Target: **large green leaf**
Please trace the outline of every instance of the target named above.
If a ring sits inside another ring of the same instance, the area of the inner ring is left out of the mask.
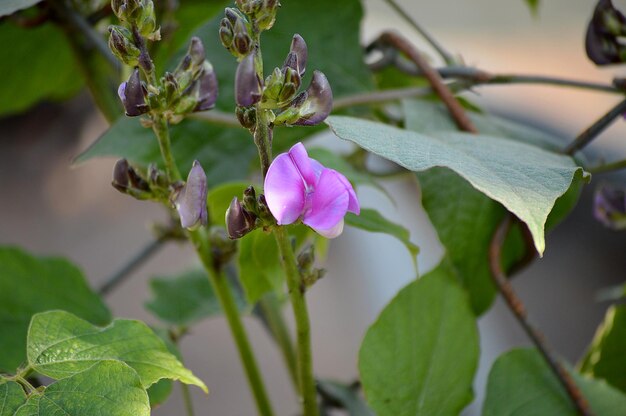
[[[349,212],[344,219],[346,224],[366,231],[378,233],[384,233],[394,237],[404,244],[408,251],[415,266],[416,266],[417,256],[420,248],[410,241],[410,232],[405,228],[384,218],[379,212],[373,209],[363,208],[358,216]]]
[[[486,397],[483,409],[483,416],[545,415],[574,416],[579,414],[572,404],[571,400],[538,351],[531,349],[517,349],[509,352],[499,357],[494,364],[489,374]],[[573,372],[574,380],[589,403],[594,413],[599,416],[622,416],[626,407],[626,396],[610,386],[605,382],[584,377]]]
[[[265,233],[264,231],[259,229],[252,232],[240,239],[237,263],[238,264],[240,280],[243,287],[246,299],[251,304],[256,303],[265,293],[273,291],[278,293],[283,285],[284,278],[279,256],[278,247],[273,235]]]
[[[377,320],[366,333],[359,355],[359,367],[364,390],[369,404],[380,416],[389,415],[399,416],[410,415],[456,415],[472,400],[472,379],[478,363],[478,333],[476,323],[465,292],[457,283],[446,265],[442,263],[437,268],[405,287],[385,308]]]
[[[29,364],[38,372],[53,378],[64,378],[85,370],[98,361],[114,359],[124,361],[138,373],[145,388],[164,378],[179,380],[184,383],[196,385],[207,391],[204,383],[187,370],[173,354],[169,352],[162,340],[146,325],[140,321],[116,319],[108,326],[102,329],[64,311],[51,311],[35,315],[29,328],[27,352]]]
[[[4,0],[0,5],[0,17],[12,14],[17,11],[25,9],[40,2],[42,0]]]
[[[14,416],[55,416],[59,415],[70,416],[100,415],[115,416],[150,416],[150,408],[148,397],[137,374],[132,368],[120,361],[100,361],[90,366],[86,370],[54,383],[45,388],[44,392],[32,394],[26,403],[16,412]]]
[[[598,330],[586,355],[580,365],[580,371],[584,374],[597,378],[605,379],[607,382],[626,393],[626,305],[616,305],[609,308],[604,321]]]
[[[0,416],[13,416],[15,412],[26,400],[26,396],[24,391],[18,383],[11,381],[4,381],[0,380]]]
[[[198,269],[187,272],[174,278],[155,278],[150,281],[150,286],[154,295],[153,299],[146,303],[146,307],[162,320],[171,324],[181,326],[187,326],[205,318],[221,313],[219,302],[209,282],[206,272]],[[246,308],[243,299],[237,298],[240,309]]]
[[[575,176],[583,171],[571,158],[551,153],[534,146],[503,138],[455,132],[441,132],[427,135],[401,129],[375,122],[343,116],[332,116],[326,121],[340,138],[352,141],[369,151],[392,161],[412,171],[421,171],[440,166],[450,168],[466,179],[477,189],[503,205],[528,225],[538,251],[541,255],[545,249],[544,230],[545,222],[557,199],[568,190]]]
[[[10,247],[0,247],[0,370],[13,371],[26,360],[26,337],[29,323],[33,314],[52,309],[62,309],[73,313],[95,324],[104,325],[111,321],[110,313],[100,298],[89,288],[81,271],[75,266],[66,260],[58,258],[36,258],[19,249]]]
[[[243,197],[243,191],[251,184],[244,182],[232,182],[221,184],[212,189],[208,194],[207,203],[211,225],[225,226],[225,214],[230,205],[233,197],[237,197],[241,201]]]
[[[0,50],[0,77],[3,81],[0,86],[0,116],[17,113],[26,110],[31,106],[45,99],[57,100],[69,97],[76,93],[84,83],[79,70],[75,63],[72,52],[61,30],[52,24],[46,24],[33,28],[21,28],[9,21],[0,23],[0,45],[4,45]],[[0,10],[5,6],[3,1]]]

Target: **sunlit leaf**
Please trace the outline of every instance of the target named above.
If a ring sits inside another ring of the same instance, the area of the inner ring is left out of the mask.
[[[20,406],[24,404],[27,398],[23,389],[18,383],[11,381],[5,381],[0,378],[0,416],[13,416],[15,412]]]

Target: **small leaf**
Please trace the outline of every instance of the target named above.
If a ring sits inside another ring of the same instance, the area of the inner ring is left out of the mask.
[[[171,324],[181,326],[187,326],[205,318],[216,315],[221,313],[220,304],[209,282],[207,274],[204,270],[192,270],[174,278],[168,277],[155,278],[150,280],[150,286],[154,295],[153,299],[146,303],[146,307],[160,319]],[[238,297],[237,302],[241,311],[246,307],[244,300]],[[237,290],[232,292],[236,294]]]
[[[14,416],[54,416],[58,415],[73,416],[98,415],[121,416],[150,416],[150,407],[147,395],[136,372],[130,367],[122,362],[108,360],[96,362],[85,370],[50,385],[41,393],[32,394],[24,405],[16,412]]]
[[[225,226],[225,214],[234,196],[242,200],[244,190],[250,185],[249,183],[241,182],[222,183],[209,191],[207,201],[210,220],[212,225]]]
[[[359,369],[367,401],[378,415],[448,415],[457,414],[472,400],[472,382],[478,361],[478,333],[476,323],[466,295],[444,263],[421,278],[409,284],[386,306],[375,323],[367,331],[359,352]]]
[[[626,393],[626,305],[616,305],[609,308],[603,323],[599,327],[588,351],[580,364],[580,369],[581,373],[592,377],[606,380],[608,383]]]
[[[81,271],[67,260],[56,258],[36,258],[17,248],[0,247],[0,370],[13,371],[26,360],[26,338],[29,322],[35,313],[53,309],[63,309],[79,316],[95,324],[104,325],[111,321],[110,312],[99,297],[89,288]]]
[[[0,17],[12,14],[17,11],[25,9],[34,5],[40,2],[42,0],[3,0],[2,4],[0,4]]]
[[[410,241],[410,232],[405,228],[384,218],[379,212],[373,209],[363,208],[358,216],[349,212],[345,218],[346,224],[366,231],[378,233],[384,233],[394,237],[404,244],[408,251],[415,266],[417,265],[417,256],[419,249],[415,244]]]
[[[425,135],[366,120],[340,116],[331,116],[326,120],[337,136],[353,142],[371,152],[388,159],[412,171],[423,171],[439,165],[453,170],[470,182],[475,188],[503,205],[528,225],[540,256],[545,249],[544,230],[545,222],[557,199],[568,190],[576,174],[585,173],[569,157],[550,153],[537,147],[502,138],[456,132],[441,132],[434,135]]]
[[[333,407],[338,407],[346,410],[349,416],[374,416],[373,411],[367,407],[363,400],[358,393],[358,388],[354,388],[334,381],[329,380],[317,379],[317,388],[324,401]]]
[[[247,302],[254,305],[266,292],[278,292],[283,288],[284,277],[279,256],[278,247],[273,235],[265,233],[261,230],[256,230],[240,239],[238,259],[237,260],[239,271],[240,280],[243,287]]]
[[[13,416],[17,409],[26,402],[26,395],[23,389],[18,383],[11,381],[4,381],[0,379],[0,416]]]
[[[545,415],[574,416],[579,414],[571,400],[538,351],[531,349],[517,349],[506,353],[498,358],[493,365],[488,378],[487,391],[482,416]],[[594,414],[604,416],[618,416],[623,415],[626,408],[626,396],[603,381],[591,379],[572,372],[573,379],[589,403]]]
[[[206,386],[179,362],[177,358],[169,352],[162,340],[146,325],[140,321],[116,319],[109,326],[102,328],[96,327],[85,321],[64,311],[51,311],[38,314],[33,317],[29,330],[27,352],[29,364],[38,372],[52,378],[61,379],[83,371],[98,361],[114,359],[124,361],[138,373],[145,388],[164,378],[171,379],[198,386],[207,392]]]
[[[21,112],[43,100],[58,100],[68,98],[75,94],[83,85],[83,79],[76,63],[71,49],[61,29],[50,23],[33,28],[20,28],[10,21],[0,23],[0,45],[19,45],[19,47],[0,47],[0,77],[3,81],[0,85],[0,96],[12,98],[0,100],[0,115],[8,115]],[[0,10],[5,7],[5,0],[0,2]],[[12,4],[15,0],[8,2]]]

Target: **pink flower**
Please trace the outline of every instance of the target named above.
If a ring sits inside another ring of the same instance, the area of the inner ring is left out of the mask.
[[[280,154],[273,162],[268,170],[264,185],[265,197],[269,208],[279,225],[291,224],[301,218],[303,223],[309,226],[322,235],[328,238],[334,238],[342,233],[344,221],[344,217],[348,211],[359,215],[360,207],[355,193],[349,181],[340,173],[332,169],[325,167],[315,160],[309,157],[302,143],[297,143],[286,153]]]

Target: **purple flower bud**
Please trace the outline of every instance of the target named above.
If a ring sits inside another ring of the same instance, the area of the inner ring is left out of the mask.
[[[174,205],[180,217],[182,228],[195,229],[202,225],[206,225],[208,221],[207,202],[207,180],[205,172],[198,161],[194,161],[185,184],[174,196]]]
[[[235,77],[235,95],[237,106],[249,107],[259,101],[261,97],[261,85],[255,69],[255,61],[256,53],[252,52],[243,58],[238,65]]]
[[[141,115],[147,112],[149,109],[145,101],[145,91],[140,79],[139,71],[136,67],[129,79],[121,84],[118,89],[118,94],[124,106],[126,113],[126,115],[132,117]]]
[[[626,189],[607,184],[602,184],[595,190],[594,203],[594,217],[599,221],[609,228],[616,230],[626,229]]]
[[[110,26],[109,29],[110,35],[108,45],[110,49],[117,58],[124,63],[130,66],[134,66],[137,65],[140,54],[140,50],[135,45],[132,39],[132,35],[128,29],[120,26]]]
[[[301,104],[296,97],[296,104],[301,105],[300,113],[301,117],[292,124],[299,125],[314,125],[318,124],[327,118],[332,109],[333,97],[330,85],[325,75],[319,71],[314,71],[313,78],[309,86],[306,91],[306,99]]]
[[[326,168],[317,161],[309,157],[302,143],[297,143],[286,153],[280,154],[272,163],[267,173],[264,184],[265,196],[269,208],[279,225],[290,224],[301,218],[303,223],[309,226],[322,235],[328,238],[337,237],[343,230],[343,219],[347,212],[360,213],[360,206],[355,193],[349,181],[340,173],[332,169]]]
[[[188,54],[191,58],[192,64],[198,66],[198,67],[202,65],[206,58],[205,54],[205,50],[202,42],[200,38],[193,36],[191,40],[189,47]]]
[[[230,205],[225,214],[225,220],[229,238],[233,239],[237,239],[242,237],[251,231],[255,228],[255,215],[243,208],[236,196],[232,200]]]
[[[195,111],[203,111],[211,109],[214,105],[217,99],[218,93],[218,85],[217,78],[212,66],[205,60],[203,67],[203,71],[201,77],[197,82],[198,88],[198,103],[194,110]]]
[[[114,166],[112,186],[116,188],[119,192],[125,193],[129,185],[129,180],[128,173],[129,165],[127,159],[119,159]]]
[[[626,46],[622,43],[621,38],[626,35],[626,17],[618,10],[614,6],[610,0],[600,0],[596,7],[591,21],[588,26],[586,36],[585,44],[587,55],[593,62],[600,66],[620,63],[626,61]]]
[[[307,46],[304,40],[299,34],[295,34],[293,37],[290,49],[290,51],[296,54],[298,59],[297,60],[299,66],[298,71],[301,77],[305,73],[308,54]]]

